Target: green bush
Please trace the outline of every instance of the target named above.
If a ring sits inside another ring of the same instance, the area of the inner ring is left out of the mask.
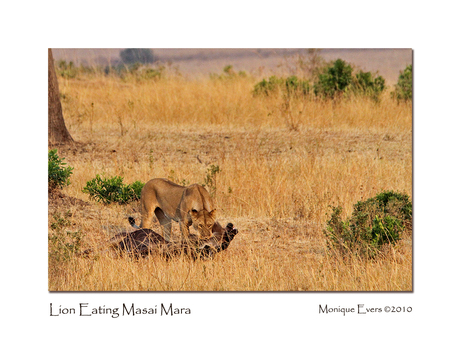
[[[72,61],[71,60],[68,64],[65,60],[61,60],[57,63],[57,67],[56,73],[65,78],[75,78],[78,72],[78,70],[74,65]]]
[[[228,65],[223,68],[223,73],[221,74],[211,73],[210,75],[210,79],[213,80],[230,80],[240,78],[245,78],[247,77],[247,73],[245,71],[241,71],[237,72],[234,70],[232,65]]]
[[[412,65],[408,65],[402,73],[401,71],[397,83],[395,87],[395,92],[392,93],[394,98],[395,98],[399,101],[405,101],[412,100],[412,92],[413,94],[412,86],[413,80],[412,69]]]
[[[143,69],[140,75],[141,78],[146,79],[159,79],[163,77],[165,69],[165,67],[161,65],[157,66],[159,67],[153,68],[149,68]]]
[[[309,92],[309,82],[306,80],[301,80],[299,79],[295,76],[291,76],[285,79],[286,92],[288,96],[292,96],[307,95]]]
[[[139,200],[144,183],[137,181],[131,184],[123,184],[123,178],[118,176],[104,179],[97,175],[95,176],[97,177],[87,182],[82,191],[90,195],[90,199],[106,204],[114,203],[125,204],[134,201]]]
[[[258,83],[254,86],[253,95],[271,95],[274,93],[282,93],[288,97],[297,96],[304,96],[308,94],[310,89],[309,82],[306,80],[298,79],[297,76],[291,76],[287,78],[279,78],[275,76],[271,76],[268,81],[264,79]]]
[[[315,95],[324,97],[328,98],[332,98],[336,97],[340,93],[345,92],[352,83],[352,74],[353,70],[352,66],[347,63],[341,59],[337,59],[332,65],[325,67],[323,71],[318,74],[318,79],[314,86],[314,91]]]
[[[49,246],[49,259],[60,262],[67,261],[71,259],[74,255],[80,251],[83,235],[81,230],[75,231],[70,231],[66,229],[72,223],[67,219],[70,215],[69,211],[62,216],[58,213],[53,215],[54,221],[51,225],[51,230],[48,236]]]
[[[165,70],[165,68],[163,65],[159,65],[155,68],[147,66],[144,66],[140,63],[135,63],[130,65],[126,68],[127,67],[121,67],[121,70],[124,70],[128,73],[135,76],[136,78],[141,79],[149,79],[160,78],[162,77]]]
[[[128,64],[130,65],[121,64],[114,66],[106,66],[104,70],[104,74],[119,77],[124,80],[128,78],[134,78],[137,80],[146,80],[159,79],[163,78],[166,70],[165,66],[161,65],[157,65],[156,67],[153,67],[136,62],[138,63]]]
[[[102,71],[102,66],[97,66],[91,67],[82,65],[76,66],[72,61],[68,62],[64,60],[58,60],[55,65],[56,73],[57,75],[67,79],[71,78],[75,78],[80,75],[85,74],[94,74]]]
[[[351,217],[343,221],[341,217],[342,207],[332,207],[331,219],[327,221],[327,226],[324,232],[327,239],[328,248],[331,250],[336,250],[343,256],[354,254],[358,255],[363,258],[373,258],[381,250],[383,245],[397,242],[401,237],[403,232],[407,229],[412,229],[412,203],[407,195],[391,191],[385,191],[370,199],[356,203]]]
[[[104,74],[107,76],[113,76],[121,78],[123,80],[130,78],[134,78],[137,80],[147,80],[164,78],[166,71],[166,67],[161,64],[157,64],[154,66],[150,64],[145,64],[139,61],[130,63],[125,63],[119,62],[111,65],[103,66],[98,65],[94,66],[86,66],[84,65],[76,66],[72,61],[68,62],[64,60],[60,60],[55,64],[56,74],[59,76],[67,79],[72,78],[77,78],[80,76],[89,75]]]
[[[368,96],[376,100],[377,100],[385,88],[385,79],[381,76],[377,76],[369,72],[364,72],[360,70],[358,72],[354,72],[353,67],[349,64],[341,59],[338,59],[329,64],[321,70],[318,71],[317,80],[314,85],[314,91],[315,95],[330,99],[339,97],[346,93],[352,93],[356,95]]]
[[[359,71],[355,76],[353,80],[352,87],[355,93],[360,94],[371,97],[377,100],[379,96],[385,88],[385,79],[381,76],[373,76],[372,72],[367,72]]]
[[[256,95],[264,95],[268,96],[276,91],[281,91],[281,86],[283,82],[283,79],[275,76],[271,76],[268,80],[268,81],[264,79],[260,82],[255,85],[254,87],[253,94]]]
[[[69,178],[72,173],[73,167],[65,167],[66,163],[62,162],[66,158],[60,158],[57,154],[57,149],[52,149],[54,150],[49,150],[48,157],[48,187],[49,191],[59,188],[59,189],[70,184]]]

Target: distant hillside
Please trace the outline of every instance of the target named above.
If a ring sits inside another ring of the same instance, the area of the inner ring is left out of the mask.
[[[187,76],[206,76],[210,73],[220,73],[225,65],[233,65],[236,71],[243,70],[263,76],[267,76],[280,71],[280,65],[294,55],[306,53],[307,49],[153,49],[154,54],[158,57],[161,62],[171,62],[173,66],[177,67],[181,73]],[[388,84],[393,84],[397,82],[399,72],[412,62],[412,49],[322,49],[320,53],[326,60],[341,58],[366,71],[378,71],[386,79]],[[88,64],[92,65],[99,64],[105,65],[119,62],[119,54],[122,49],[53,49],[54,58],[75,62],[77,64]]]

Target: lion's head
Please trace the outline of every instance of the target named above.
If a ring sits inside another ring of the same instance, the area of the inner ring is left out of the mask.
[[[228,223],[226,227],[224,228],[216,221],[213,227],[213,236],[208,239],[200,239],[198,242],[197,248],[201,256],[206,258],[211,258],[217,253],[228,248],[231,242],[238,233],[238,229],[234,228],[233,223]]]
[[[192,224],[194,229],[199,232],[200,238],[210,238],[212,235],[212,230],[215,223],[216,211],[215,209],[210,212],[204,209],[200,211],[192,210],[190,213]]]

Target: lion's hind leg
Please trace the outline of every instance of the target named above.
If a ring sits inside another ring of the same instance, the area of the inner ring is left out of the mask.
[[[164,212],[158,207],[155,210],[155,214],[160,223],[164,229],[164,237],[167,242],[171,241],[171,240],[172,220],[166,216]]]

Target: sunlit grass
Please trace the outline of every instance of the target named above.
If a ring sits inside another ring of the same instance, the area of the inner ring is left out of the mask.
[[[412,113],[410,104],[397,104],[386,91],[378,103],[366,98],[353,98],[334,102],[311,98],[291,100],[287,106],[284,96],[254,97],[252,91],[255,81],[248,77],[229,81],[209,80],[187,80],[177,77],[155,81],[124,81],[118,78],[100,75],[86,79],[59,79],[65,120],[71,134],[79,145],[59,148],[59,152],[74,169],[70,185],[63,190],[63,194],[90,203],[86,205],[64,203],[50,206],[50,212],[71,210],[72,229],[82,229],[86,246],[100,246],[120,227],[128,227],[127,215],[140,216],[137,204],[107,206],[90,201],[81,189],[97,174],[124,177],[124,182],[145,181],[157,177],[169,178],[178,182],[203,183],[210,164],[218,165],[216,201],[220,220],[234,223],[240,232],[227,250],[219,254],[214,260],[192,262],[183,258],[167,261],[154,257],[137,261],[126,258],[98,257],[94,259],[75,258],[67,262],[50,265],[49,290],[412,290],[412,251],[410,236],[374,261],[342,261],[327,254],[323,230],[331,205],[341,205],[348,214],[356,201],[369,198],[384,190],[396,190],[412,195]]]

